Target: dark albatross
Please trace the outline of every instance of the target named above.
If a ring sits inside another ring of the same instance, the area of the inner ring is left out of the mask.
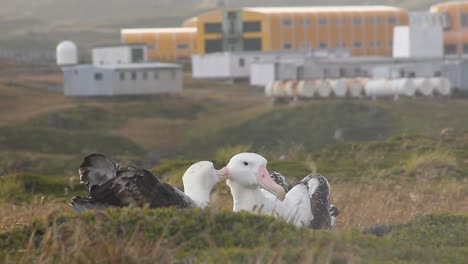
[[[127,206],[156,208],[173,206],[181,208],[206,206],[212,186],[224,178],[218,175],[212,163],[207,161],[196,163],[189,168],[184,176],[184,185],[188,186],[189,195],[181,191],[177,188],[166,183],[161,182],[160,179],[147,170],[136,166],[132,166],[120,167],[117,162],[107,158],[101,154],[91,154],[85,158],[79,169],[80,177],[80,181],[88,186],[89,194],[87,197],[76,196],[72,198],[70,205],[77,212],[81,212],[88,209],[100,209],[112,207],[123,207]],[[194,195],[192,199],[190,195]]]

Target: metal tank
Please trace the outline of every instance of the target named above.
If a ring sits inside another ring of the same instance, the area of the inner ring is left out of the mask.
[[[429,80],[433,88],[434,94],[436,94],[442,96],[450,96],[452,91],[451,92],[452,88],[451,82],[446,78],[440,77],[433,77],[435,78],[430,78]]]
[[[331,96],[332,90],[330,85],[328,81],[326,80],[317,80],[316,83],[316,87],[319,97],[323,98],[327,98]]]
[[[365,84],[364,91],[366,96],[374,98],[374,99],[378,97],[397,97],[398,95],[398,90],[397,90],[391,85],[391,81],[388,79],[371,79]]]
[[[309,99],[314,97],[316,93],[315,81],[310,80],[306,80],[304,81],[300,81],[302,82],[300,86],[299,84],[298,91],[298,96],[301,98]]]
[[[391,89],[397,93],[397,95],[400,95],[410,97],[414,97],[416,93],[416,87],[413,81],[413,79],[409,78],[400,78],[398,79],[394,79],[390,81],[390,85]]]
[[[347,96],[348,94],[348,87],[347,82],[343,79],[336,79],[334,80],[329,80],[330,85],[335,96],[341,98],[343,98]]]
[[[364,96],[364,88],[365,84],[367,81],[367,79],[347,79],[346,82],[347,82],[347,86],[349,90],[349,93],[352,98],[360,98]]]
[[[416,88],[416,92],[418,95],[427,96],[432,96],[433,94],[433,86],[431,81],[429,80],[431,79],[423,78],[414,78],[414,84]]]

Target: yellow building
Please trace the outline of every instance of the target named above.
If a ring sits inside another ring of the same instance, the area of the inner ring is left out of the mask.
[[[147,56],[149,60],[171,61],[176,60],[189,60],[191,55],[195,53],[196,49],[196,33],[197,29],[194,27],[183,27],[179,28],[159,28],[137,29],[121,29],[121,42],[127,44],[145,43],[148,46]]]
[[[225,51],[267,51],[325,49],[345,48],[350,50],[351,54],[356,56],[363,55],[377,55],[392,56],[393,29],[395,25],[408,25],[408,11],[399,8],[383,6],[334,6],[332,7],[283,7],[245,8],[241,10],[217,10],[198,16],[196,41],[198,54]]]
[[[456,2],[448,2],[435,5],[431,6],[430,12],[435,13],[442,13],[446,15],[447,24],[444,30],[444,51],[445,55],[455,55],[468,54],[468,1],[458,1]]]

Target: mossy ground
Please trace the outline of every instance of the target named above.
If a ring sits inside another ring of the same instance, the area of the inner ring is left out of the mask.
[[[188,80],[186,90],[178,96],[123,97],[111,98],[66,98],[57,93],[9,85],[0,79],[0,183],[0,257],[7,263],[43,263],[86,262],[113,263],[195,262],[214,263],[224,262],[317,263],[463,263],[467,258],[466,237],[468,193],[468,129],[466,100],[436,98],[393,101],[341,100],[336,99],[304,102],[292,105],[271,106],[261,92],[241,83],[230,84]],[[334,231],[315,231],[297,228],[267,217],[231,213],[232,200],[225,184],[215,186],[210,210],[134,209],[90,213],[79,216],[72,215],[67,203],[72,195],[86,195],[84,187],[79,184],[76,170],[84,155],[92,151],[101,152],[126,164],[136,164],[149,168],[164,181],[182,188],[181,175],[196,160],[212,160],[217,168],[224,166],[232,155],[244,151],[257,151],[269,159],[268,168],[285,173],[293,183],[314,170],[324,174],[332,183],[332,200],[342,211]],[[26,87],[34,84],[34,75]],[[369,234],[369,230],[382,235]]]
[[[292,226],[272,218],[244,213],[234,213],[230,212],[214,213],[210,210],[192,209],[160,209],[156,210],[134,209],[127,209],[95,213],[87,213],[80,216],[58,214],[49,216],[46,220],[35,222],[29,226],[19,228],[0,234],[0,252],[7,261],[12,263],[18,261],[52,263],[59,261],[86,262],[101,260],[105,262],[129,263],[160,261],[171,261],[215,263],[219,261],[241,263],[265,262],[288,263],[294,262],[309,263],[321,263],[325,262],[338,263],[390,263],[394,262],[407,263],[422,262],[443,263],[462,263],[468,255],[466,248],[468,216],[440,214],[420,217],[409,223],[392,226],[386,233],[377,235],[360,230],[342,231],[316,231]]]

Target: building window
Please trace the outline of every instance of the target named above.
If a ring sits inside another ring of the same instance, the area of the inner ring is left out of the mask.
[[[119,77],[120,75],[120,81],[125,81],[125,72],[120,72]]]
[[[460,16],[460,23],[462,27],[468,27],[468,13],[461,13]]]
[[[381,23],[381,19],[376,17],[372,17],[368,19],[368,23],[372,25],[377,25]]]
[[[292,26],[292,20],[290,19],[284,19],[282,22],[283,26],[290,27],[288,26]]]
[[[284,45],[283,43],[283,49],[291,49],[292,47],[293,46],[289,43],[285,43]]]
[[[228,14],[228,19],[233,20],[237,18],[237,12],[233,11],[229,11]]]
[[[319,19],[318,23],[320,24],[318,25],[327,25],[328,21],[327,23],[327,19]]]
[[[463,52],[464,54],[468,54],[468,44],[464,44],[463,47]]]
[[[154,79],[157,80],[159,79],[159,72],[157,71],[156,70],[153,74]]]
[[[362,19],[360,18],[354,18],[353,20],[353,24],[356,25],[362,25],[363,23]]]
[[[394,17],[389,17],[387,20],[388,24],[396,24],[397,23],[397,19]]]
[[[245,65],[245,59],[243,58],[239,58],[238,63],[239,67],[244,67]]]
[[[251,21],[247,22],[243,22],[243,32],[261,32],[261,22],[259,21]]]
[[[142,72],[142,78],[143,80],[147,80],[148,79],[148,75],[147,72]]]
[[[358,42],[354,42],[354,47],[357,48],[361,48],[362,46],[362,42],[356,41]]]
[[[205,23],[204,25],[204,29],[205,33],[222,33],[222,27],[221,23]]]
[[[310,19],[301,19],[299,22],[300,25],[304,26],[311,25],[311,23],[312,23]]]
[[[335,47],[338,48],[345,48],[346,47],[346,43],[342,42],[343,43],[337,42]]]
[[[103,78],[103,77],[102,73],[95,73],[94,75],[94,79],[97,81],[101,81]]]
[[[445,55],[452,55],[457,53],[457,45],[455,44],[446,44],[444,47],[444,51]]]
[[[143,48],[132,48],[131,53],[132,58],[132,62],[136,63],[145,61],[144,60],[144,52]]]
[[[137,73],[135,72],[131,72],[131,78],[132,80],[136,80],[137,78]]]
[[[259,38],[243,38],[243,46],[245,51],[261,51],[262,47],[262,40]]]
[[[320,43],[319,46],[320,49],[326,49],[327,47],[327,43]]]
[[[223,48],[222,40],[215,39],[215,40],[214,40],[209,39],[205,40],[205,52],[207,53],[220,52],[224,49]]]
[[[339,18],[335,20],[335,25],[345,25],[345,21],[346,22],[344,18]]]
[[[370,43],[369,41],[369,46],[372,47],[380,47],[381,46],[381,42],[377,41],[371,41]]]
[[[177,49],[181,50],[185,50],[188,49],[188,44],[182,43],[178,44],[177,45]]]

